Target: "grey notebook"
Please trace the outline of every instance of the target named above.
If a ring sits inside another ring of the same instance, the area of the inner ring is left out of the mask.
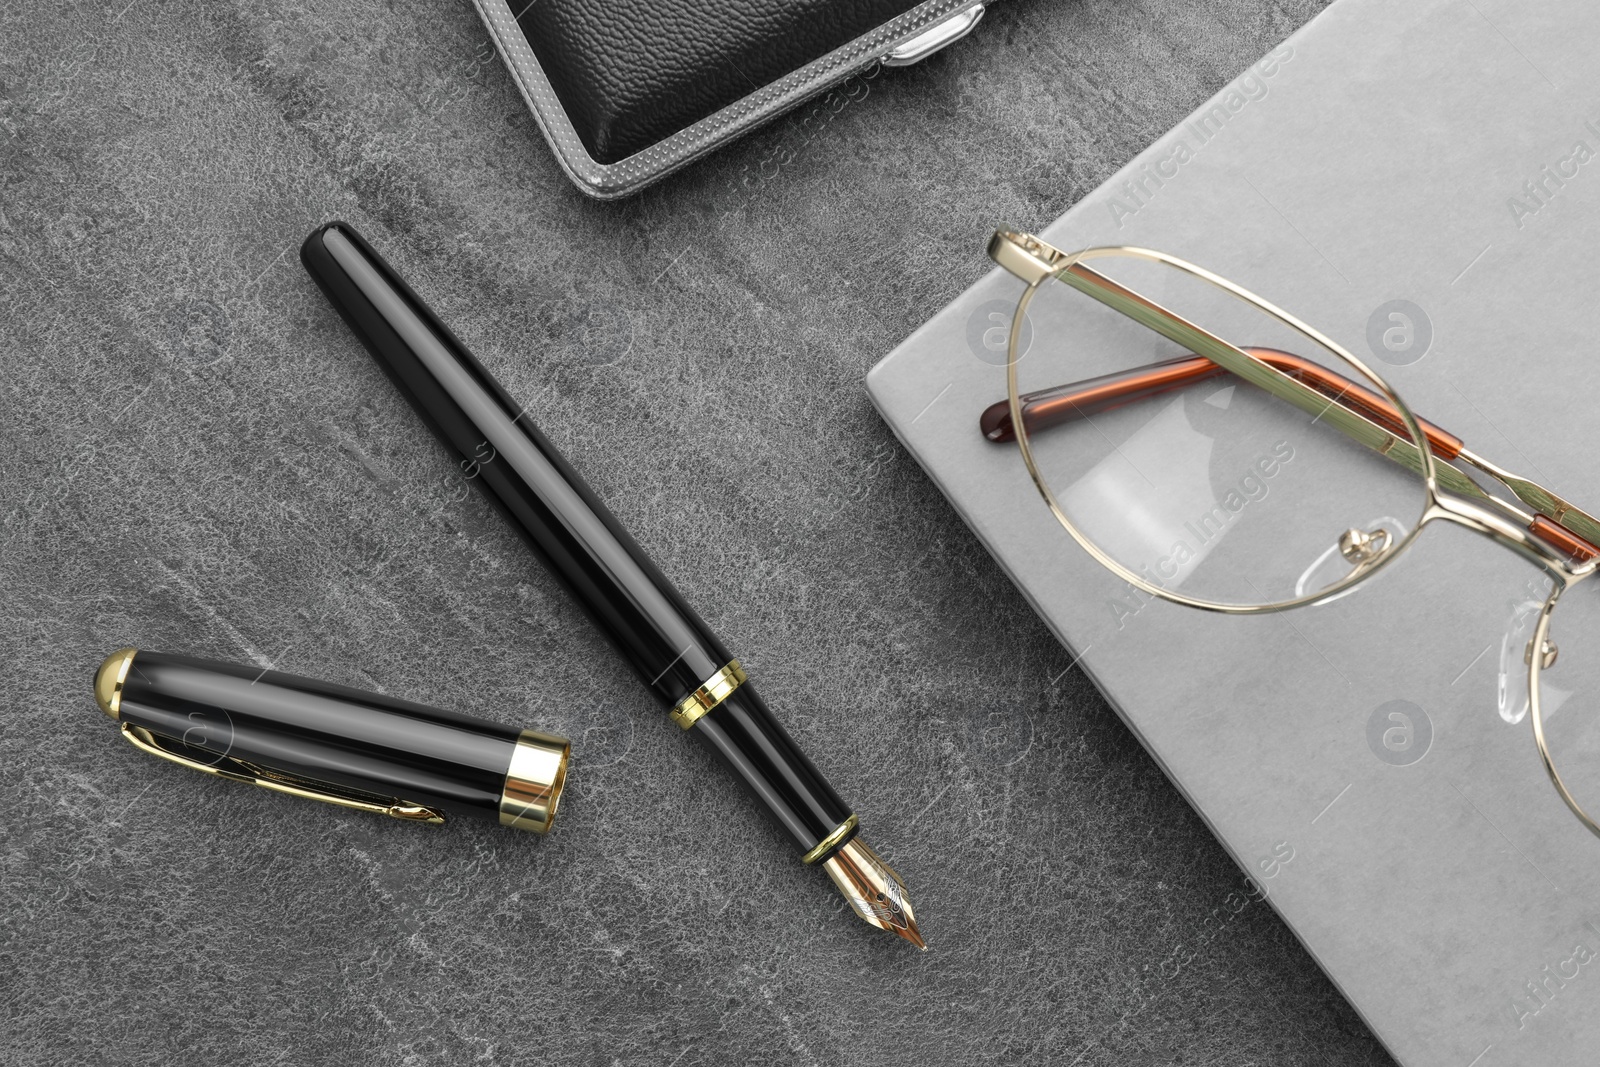
[[[1600,1051],[1600,843],[1565,809],[1545,778],[1526,723],[1507,724],[1496,710],[1508,620],[1546,585],[1535,567],[1458,527],[1431,528],[1401,560],[1350,597],[1281,615],[1219,616],[1141,598],[1072,542],[1039,499],[1013,446],[987,443],[976,430],[981,409],[1005,396],[1003,336],[1022,284],[997,271],[975,285],[874,368],[867,385],[884,418],[1177,785],[1398,1060],[1410,1066],[1593,1065]],[[1041,234],[1064,250],[1111,243],[1159,248],[1205,266],[1287,308],[1369,360],[1421,414],[1592,510],[1600,505],[1594,382],[1600,357],[1593,310],[1600,285],[1600,6],[1583,0],[1340,0]]]

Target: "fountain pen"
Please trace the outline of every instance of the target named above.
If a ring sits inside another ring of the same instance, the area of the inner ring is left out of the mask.
[[[373,357],[502,515],[559,576],[648,687],[664,701],[674,722],[712,748],[784,830],[805,864],[822,866],[861,919],[925,949],[904,883],[859,835],[859,820],[775,719],[741,667],[568,462],[501,386],[384,259],[348,224],[334,221],[314,230],[301,247],[302,264]]]

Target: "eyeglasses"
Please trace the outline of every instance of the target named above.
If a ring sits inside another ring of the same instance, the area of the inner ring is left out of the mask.
[[[1472,452],[1461,438],[1415,415],[1384,379],[1331,338],[1241,287],[1172,255],[1131,247],[1096,247],[1067,254],[1031,235],[1001,230],[989,244],[991,258],[1027,284],[1009,328],[1006,399],[984,410],[979,427],[991,442],[1013,441],[1045,502],[1071,537],[1105,567],[1149,596],[1215,612],[1258,614],[1323,604],[1347,594],[1391,564],[1431,522],[1450,521],[1486,536],[1540,566],[1551,581],[1547,597],[1518,605],[1501,649],[1501,717],[1512,723],[1528,717],[1546,773],[1568,807],[1598,837],[1600,805],[1600,719],[1583,699],[1600,694],[1600,581],[1573,591],[1600,566],[1600,522],[1558,496]],[[1561,657],[1551,638],[1551,612],[1565,598],[1561,632],[1570,652]]]

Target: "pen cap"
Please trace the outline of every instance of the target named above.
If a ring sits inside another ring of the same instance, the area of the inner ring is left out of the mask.
[[[558,735],[516,728],[383,695],[258,668],[128,648],[110,654],[97,671],[94,686],[97,703],[137,748],[194,769],[284,792],[415,821],[439,823],[457,815],[494,818],[505,825],[545,833],[553,822],[568,770],[571,743]]]

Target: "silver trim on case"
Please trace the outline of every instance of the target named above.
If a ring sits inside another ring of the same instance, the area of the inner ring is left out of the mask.
[[[974,29],[985,12],[985,2],[976,3],[897,46],[882,57],[883,65],[889,67],[909,66],[920,62],[936,52],[964,37]]]
[[[582,192],[601,200],[628,196],[810,97],[867,68],[947,22],[954,24],[969,18],[959,33],[940,38],[936,47],[919,48],[916,59],[900,61],[901,66],[917,60],[965,35],[979,19],[983,5],[969,0],[929,0],[852,41],[651,146],[613,164],[600,164],[588,154],[515,20],[508,0],[473,0],[494,43],[564,172]]]

